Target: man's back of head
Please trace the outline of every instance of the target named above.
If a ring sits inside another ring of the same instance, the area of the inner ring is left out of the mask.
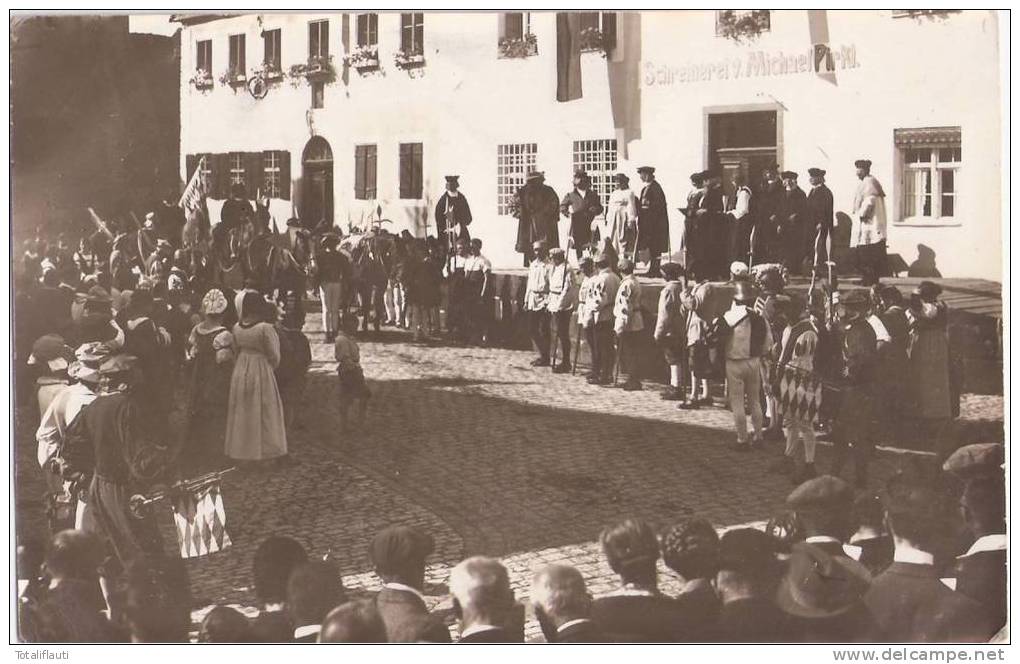
[[[599,537],[603,551],[610,566],[621,578],[622,582],[654,587],[656,583],[656,563],[660,554],[658,542],[653,529],[646,522],[634,519],[627,519],[603,530]]]
[[[932,552],[940,519],[938,495],[934,489],[915,478],[902,473],[897,473],[887,483],[882,497],[886,521],[898,546],[905,541],[915,548],[928,552]]]
[[[967,483],[960,501],[963,508],[964,518],[968,527],[976,537],[980,537],[991,534],[1005,533],[1005,508],[1006,496],[1004,483],[1002,479],[997,477],[982,477],[971,480]]]
[[[480,624],[500,625],[500,621],[511,609],[514,603],[514,594],[510,587],[507,570],[498,560],[483,556],[474,556],[463,561],[452,569],[450,580],[450,592],[454,599],[455,609],[459,609],[463,625]]]
[[[570,565],[552,564],[539,571],[534,577],[530,595],[536,615],[548,640],[559,627],[570,621],[590,618],[591,605],[592,601],[580,572]]]
[[[319,643],[384,643],[388,640],[384,624],[378,613],[373,602],[368,600],[359,600],[346,603],[330,611],[323,621],[319,637]]]
[[[281,603],[286,600],[287,582],[292,572],[295,568],[308,560],[307,553],[302,545],[290,537],[272,536],[264,539],[256,551],[253,566],[254,588],[256,596],[264,603],[269,604]]]
[[[346,599],[345,593],[338,570],[330,563],[319,561],[311,561],[298,566],[291,574],[287,586],[287,608],[295,627],[321,624],[326,615],[335,607],[343,603]]]

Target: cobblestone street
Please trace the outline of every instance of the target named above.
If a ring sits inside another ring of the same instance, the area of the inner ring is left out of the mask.
[[[408,333],[391,329],[361,339],[362,362],[373,393],[365,429],[339,432],[332,347],[324,344],[318,314],[309,314],[307,330],[313,346],[313,365],[297,430],[288,433],[293,465],[281,469],[230,473],[222,484],[233,546],[223,552],[189,561],[197,621],[214,602],[249,607],[255,602],[250,589],[252,556],[262,538],[273,533],[294,536],[316,557],[329,553],[339,564],[348,589],[371,590],[378,586],[366,554],[370,536],[389,523],[414,524],[436,536],[437,550],[431,561],[426,594],[433,605],[448,609],[445,584],[450,566],[469,554],[483,553],[500,557],[506,563],[519,598],[525,598],[533,570],[547,562],[566,560],[579,567],[596,595],[612,587],[612,573],[601,559],[595,539],[604,524],[632,515],[662,526],[695,513],[722,527],[767,519],[791,490],[787,478],[765,472],[776,450],[741,454],[727,449],[734,438],[730,413],[720,408],[681,412],[658,398],[658,386],[648,382],[642,393],[587,386],[583,379],[529,367],[530,352],[412,344]],[[18,509],[20,534],[39,534],[45,530],[41,514],[42,485],[30,430],[18,430]],[[987,430],[1002,425],[1002,398],[967,396],[962,419]],[[880,451],[873,483],[889,473],[903,454]],[[829,446],[819,448],[819,470],[828,468]],[[168,508],[165,512],[167,546],[175,542]],[[533,619],[528,625],[529,638],[539,636]],[[664,569],[665,587],[675,583]]]

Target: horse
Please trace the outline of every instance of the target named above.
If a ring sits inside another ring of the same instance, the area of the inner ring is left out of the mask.
[[[357,315],[361,316],[361,330],[367,331],[371,319],[376,332],[380,329],[382,320],[385,316],[384,294],[389,282],[390,267],[395,253],[396,237],[387,232],[378,230],[368,234],[347,236],[341,244],[351,257],[352,272],[351,287],[347,290],[348,300],[345,304],[345,311],[352,305],[356,296],[358,300]],[[373,321],[372,316],[373,311],[375,316]]]

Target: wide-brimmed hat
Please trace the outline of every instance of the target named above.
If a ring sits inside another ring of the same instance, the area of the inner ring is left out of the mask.
[[[969,479],[988,476],[1001,477],[1003,465],[1005,461],[1004,445],[1000,443],[978,443],[964,446],[953,452],[943,464],[943,470],[962,479]]]
[[[786,573],[776,593],[776,605],[787,614],[810,619],[828,618],[845,613],[855,607],[861,600],[870,585],[870,574],[862,564],[846,556],[831,555],[821,548],[811,544],[800,543],[793,546]]]

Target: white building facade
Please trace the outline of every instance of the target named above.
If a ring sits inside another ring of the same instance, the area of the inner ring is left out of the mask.
[[[689,173],[709,167],[744,170],[751,178],[768,159],[803,175],[811,165],[826,169],[838,212],[848,211],[855,185],[853,160],[868,157],[888,196],[890,252],[909,264],[917,260],[918,244],[929,248],[942,275],[1000,278],[1000,100],[997,14],[969,11],[922,17],[885,11],[791,11],[767,11],[753,39],[720,35],[719,12],[588,13],[582,16],[581,97],[557,102],[557,18],[554,12],[506,13],[265,14],[181,19],[181,170],[186,179],[204,154],[216,199],[224,197],[232,181],[271,195],[271,212],[280,226],[293,215],[313,224],[323,218],[345,229],[381,217],[418,236],[435,232],[431,212],[449,174],[457,174],[475,218],[471,230],[498,268],[521,265],[513,246],[517,227],[508,202],[530,166],[539,168],[560,197],[570,188],[573,170],[581,166],[594,176],[599,193],[608,196],[611,173],[623,169],[637,186],[636,166],[654,165],[671,207],[674,249],[678,248]],[[251,94],[246,85],[258,69],[267,71],[268,90]],[[614,75],[613,67],[629,66],[632,76]],[[560,226],[561,244],[566,242],[567,219]],[[215,199],[209,211],[218,220]]]

